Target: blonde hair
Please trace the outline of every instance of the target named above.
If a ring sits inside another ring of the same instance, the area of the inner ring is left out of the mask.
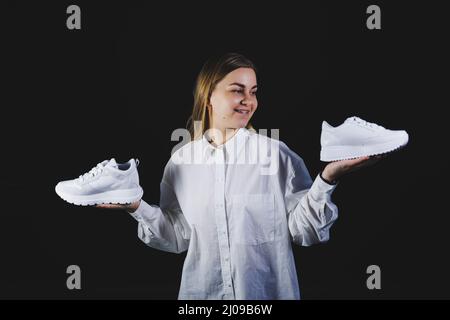
[[[219,82],[229,73],[238,68],[250,68],[257,72],[255,66],[252,62],[242,55],[237,53],[228,53],[224,55],[211,57],[203,66],[196,80],[194,92],[194,101],[192,113],[188,120],[186,126],[191,134],[191,141],[196,140],[201,138],[210,125],[208,112],[207,108],[210,100],[211,95],[217,84]],[[254,129],[250,122],[246,126],[247,129]],[[201,128],[197,128],[200,124]]]

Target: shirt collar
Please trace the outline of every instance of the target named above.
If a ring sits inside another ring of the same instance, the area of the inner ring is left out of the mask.
[[[203,134],[202,139],[202,148],[204,159],[209,159],[209,157],[213,156],[216,151],[220,151],[225,150],[227,157],[227,159],[231,159],[235,157],[242,148],[246,142],[249,135],[249,130],[243,127],[239,128],[235,134],[223,144],[216,147],[209,142],[205,133]]]

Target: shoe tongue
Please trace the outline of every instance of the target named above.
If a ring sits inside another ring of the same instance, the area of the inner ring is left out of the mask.
[[[117,162],[116,162],[115,158],[113,158],[107,162],[105,166],[117,168],[118,166]]]

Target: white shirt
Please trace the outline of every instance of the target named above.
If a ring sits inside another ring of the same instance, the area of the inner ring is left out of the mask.
[[[329,228],[337,218],[338,211],[330,196],[336,186],[324,182],[318,174],[313,182],[302,159],[282,142],[241,127],[229,140],[219,147],[214,147],[205,137],[188,143],[173,153],[165,168],[160,188],[160,205],[150,205],[143,201],[132,215],[138,222],[138,236],[147,245],[157,249],[176,253],[187,252],[183,267],[182,279],[178,299],[300,299],[300,295],[291,242],[304,246],[329,240]]]

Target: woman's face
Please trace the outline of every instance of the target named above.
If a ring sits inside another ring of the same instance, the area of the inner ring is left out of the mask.
[[[212,119],[212,127],[222,130],[229,128],[235,129],[245,127],[256,110],[258,105],[256,95],[257,86],[256,75],[253,69],[249,68],[238,68],[227,74],[216,86],[211,95],[210,102],[210,107]]]

